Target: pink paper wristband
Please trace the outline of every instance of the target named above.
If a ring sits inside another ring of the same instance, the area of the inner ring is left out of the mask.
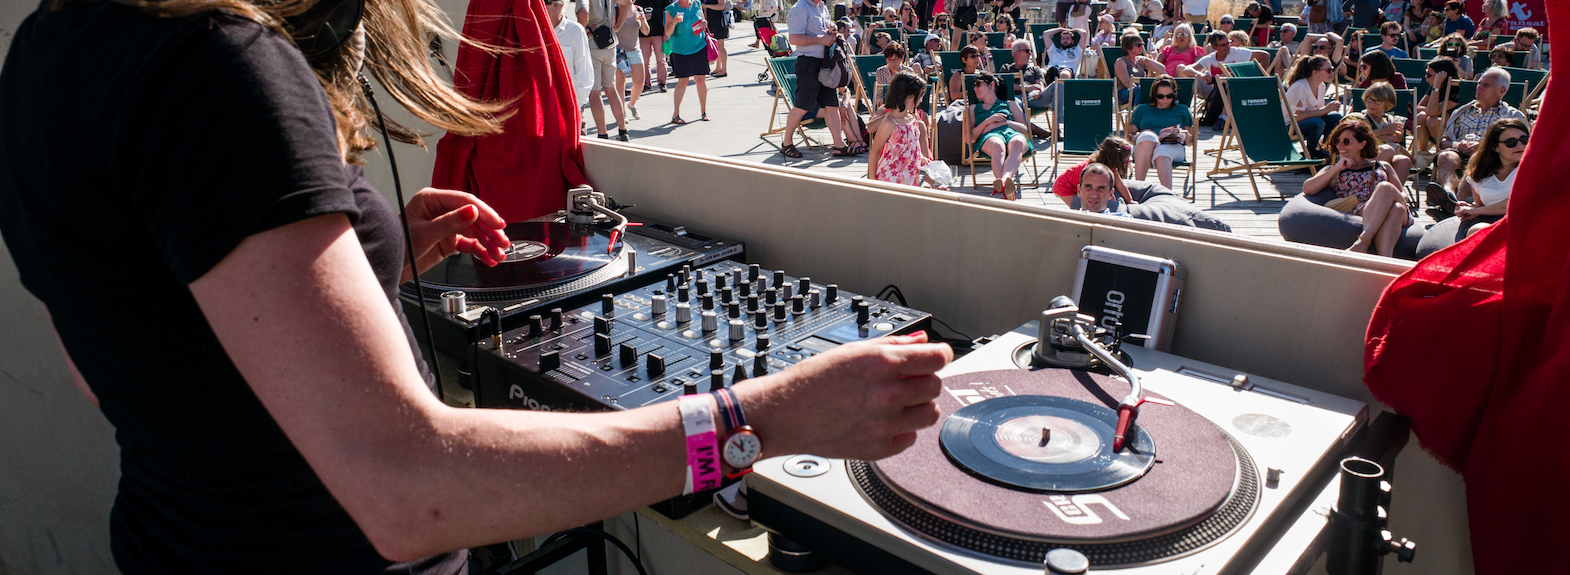
[[[678,401],[686,438],[687,470],[683,494],[687,494],[720,487],[723,473],[719,460],[717,433],[714,422],[712,395],[704,394],[683,396]]]

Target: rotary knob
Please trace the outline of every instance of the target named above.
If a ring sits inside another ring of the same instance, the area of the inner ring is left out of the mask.
[[[754,363],[752,375],[755,377],[765,375],[769,373],[767,356],[759,355],[754,357]]]
[[[691,304],[684,302],[680,302],[676,304],[676,320],[678,324],[684,324],[691,321]]]
[[[722,290],[727,288],[727,276],[723,273],[716,273],[714,276],[714,286],[716,290]]]
[[[714,311],[708,310],[701,313],[702,331],[706,333],[715,331],[717,328],[717,316]]]
[[[805,312],[805,305],[804,298],[799,294],[791,298],[792,314],[795,315],[803,315]]]
[[[828,284],[824,305],[832,305],[838,300],[838,288],[837,284]]]
[[[739,362],[734,367],[732,378],[732,386],[748,378],[748,375],[743,363]]]
[[[727,315],[729,319],[740,319],[742,307],[740,302],[732,302],[728,307],[728,313]]]
[[[823,293],[819,290],[814,289],[809,291],[810,301],[810,307],[813,309],[817,309],[823,306]]]
[[[802,277],[798,279],[796,292],[799,294],[807,294],[811,289],[811,285],[810,278],[806,277]]]
[[[729,328],[729,340],[734,342],[743,340],[745,336],[744,327],[744,322],[739,319],[732,319],[728,322]]]
[[[706,280],[700,278],[695,282],[696,286],[697,293],[699,296],[703,296],[709,293],[709,282]]]
[[[687,284],[683,284],[678,287],[677,293],[678,293],[677,301],[681,303],[685,303],[690,301],[690,290]]]
[[[773,281],[771,285],[777,286],[782,286],[785,282],[785,272],[782,270],[775,270],[773,273]]]
[[[724,388],[724,369],[712,369],[710,372],[710,391],[717,391]]]
[[[765,300],[764,300],[767,305],[772,306],[777,303],[778,299],[778,291],[774,289],[770,289],[765,292]]]
[[[757,335],[755,346],[757,352],[763,352],[769,349],[771,343],[769,334],[765,333]]]
[[[705,294],[700,297],[701,310],[714,310],[714,298],[713,294]]]
[[[780,302],[773,307],[774,313],[774,322],[783,322],[787,320],[786,309],[786,305],[784,302]]]
[[[748,279],[751,281],[756,281],[760,276],[761,271],[759,264],[749,264],[748,271]]]
[[[667,311],[667,297],[662,294],[654,294],[651,299],[651,314],[655,316],[663,316]]]
[[[748,297],[752,296],[752,282],[744,280],[737,283],[737,291],[741,297]]]
[[[724,365],[724,357],[723,352],[716,350],[711,350],[709,356],[709,369],[721,369]]]
[[[754,314],[754,327],[759,330],[765,330],[768,326],[768,316],[766,312],[760,311]]]
[[[666,289],[664,290],[667,294],[673,292],[677,290],[677,282],[674,274],[666,274]]]
[[[528,327],[527,331],[528,337],[533,338],[538,337],[542,334],[543,328],[543,323],[542,316],[537,314],[529,316],[528,321]]]
[[[749,295],[747,298],[747,311],[750,313],[756,313],[759,309],[759,298],[755,295]]]
[[[858,325],[866,325],[870,320],[870,305],[863,301],[864,302],[855,302],[857,322]]]
[[[780,298],[783,301],[791,299],[794,294],[793,289],[793,285],[789,283],[785,283],[779,286]]]

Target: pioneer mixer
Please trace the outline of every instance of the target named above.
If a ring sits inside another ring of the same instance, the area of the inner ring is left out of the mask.
[[[914,309],[840,290],[838,286],[727,260],[698,268],[684,267],[652,285],[625,291],[604,293],[597,303],[570,309],[555,308],[526,318],[523,326],[479,344],[482,353],[477,375],[476,406],[555,410],[601,410],[630,409],[674,399],[683,394],[704,392],[745,379],[777,372],[841,344],[926,329],[931,316]]]

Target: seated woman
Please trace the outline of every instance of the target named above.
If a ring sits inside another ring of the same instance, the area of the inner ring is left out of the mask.
[[[1439,56],[1427,63],[1425,81],[1429,86],[1429,90],[1414,107],[1413,137],[1412,144],[1409,149],[1416,154],[1427,153],[1431,143],[1436,143],[1444,132],[1444,125],[1451,113],[1459,104],[1459,92],[1450,88],[1450,81],[1458,77],[1459,71],[1455,62],[1448,57]]]
[[[1358,88],[1367,88],[1378,82],[1384,82],[1390,84],[1393,89],[1408,89],[1407,79],[1395,69],[1392,59],[1382,51],[1375,50],[1365,53],[1360,57],[1358,73],[1359,79]]]
[[[1169,189],[1173,188],[1172,179],[1173,164],[1186,159],[1186,144],[1196,136],[1194,119],[1189,107],[1176,104],[1178,85],[1172,77],[1163,75],[1154,82],[1151,89],[1149,103],[1137,106],[1125,126],[1128,133],[1137,134],[1134,138],[1135,180],[1143,180],[1152,164],[1156,166],[1160,183]]]
[[[1474,69],[1472,55],[1472,48],[1464,36],[1459,31],[1444,36],[1430,46],[1439,48],[1438,56],[1450,58],[1455,64],[1459,71],[1459,75],[1454,75],[1451,77],[1467,80],[1473,79]]]
[[[1465,178],[1460,186],[1455,213],[1461,222],[1458,232],[1467,237],[1499,220],[1506,212],[1516,170],[1525,151],[1530,133],[1527,124],[1519,118],[1499,119],[1490,125],[1481,144],[1467,166]]]
[[[1115,177],[1113,182],[1118,194],[1126,204],[1134,204],[1134,199],[1122,179],[1127,177],[1133,146],[1126,140],[1117,136],[1108,136],[1101,143],[1097,150],[1088,158],[1067,169],[1054,181],[1052,189],[1054,194],[1067,205],[1072,206],[1079,190],[1082,171],[1090,164],[1099,164],[1110,168]]]
[[[1173,28],[1172,37],[1169,43],[1159,49],[1157,54],[1156,59],[1163,64],[1168,75],[1177,76],[1181,67],[1192,65],[1205,55],[1205,49],[1197,44],[1194,38],[1194,31],[1192,25],[1188,23],[1182,23]]]
[[[1141,37],[1136,34],[1125,34],[1121,39],[1121,47],[1125,55],[1115,61],[1113,74],[1117,82],[1119,91],[1117,96],[1119,105],[1137,105],[1142,101],[1139,93],[1139,78],[1165,74],[1165,66],[1157,60],[1145,56],[1145,44]]]
[[[959,51],[959,57],[964,69],[955,71],[949,77],[949,95],[948,102],[965,100],[964,80],[965,76],[986,71],[980,67],[981,61],[980,52],[975,46],[965,45]]]
[[[1385,82],[1378,82],[1369,87],[1363,94],[1364,110],[1346,115],[1348,120],[1354,119],[1367,122],[1380,142],[1378,160],[1390,163],[1403,182],[1410,172],[1412,161],[1408,152],[1402,144],[1406,118],[1396,114],[1388,113],[1395,107],[1397,100],[1395,89]]]
[[[970,32],[967,38],[967,45],[976,48],[980,60],[978,64],[978,69],[989,72],[996,72],[995,64],[990,56],[990,51],[985,34],[980,32]]]
[[[1336,126],[1341,120],[1339,101],[1325,101],[1326,88],[1333,80],[1334,66],[1326,56],[1317,55],[1299,60],[1288,79],[1289,87],[1286,92],[1287,103],[1301,134],[1310,147],[1313,157],[1324,157],[1319,145],[1322,136],[1328,127]]]
[[[1016,38],[1013,28],[1014,21],[1005,13],[999,15],[994,24],[994,32],[999,32],[1005,34],[1003,42],[1003,46],[1011,46]]]
[[[879,126],[888,110],[881,103],[885,101],[883,92],[900,73],[909,73],[918,77],[922,74],[914,68],[907,65],[906,60],[907,53],[904,46],[898,42],[894,42],[885,47],[883,54],[886,64],[875,71],[874,78],[874,84],[872,88],[870,118],[867,125],[869,133],[878,133]],[[912,108],[913,113],[920,114],[919,110]]]
[[[925,34],[927,31],[919,29],[919,20],[915,9],[911,2],[902,2],[898,12],[898,18],[901,29],[906,35],[913,34]]]
[[[1110,46],[1118,44],[1119,35],[1114,18],[1109,14],[1102,14],[1098,19],[1098,26],[1097,31],[1091,41],[1091,49],[1096,50],[1104,46]]]
[[[990,161],[995,178],[993,183],[994,195],[1003,194],[1006,199],[1012,201],[1016,198],[1017,184],[1017,172],[1026,153],[1034,151],[1026,135],[1025,116],[1012,102],[998,98],[996,92],[999,80],[991,73],[983,72],[977,75],[973,88],[978,102],[971,103],[971,114],[965,118],[965,131],[971,136],[975,151],[986,156]]]
[[[1502,44],[1493,48],[1489,54],[1489,58],[1491,66],[1504,67],[1514,67],[1514,50],[1510,44]]]
[[[1338,197],[1324,206],[1362,217],[1363,230],[1347,251],[1366,253],[1372,245],[1378,255],[1392,257],[1395,247],[1405,228],[1413,223],[1404,195],[1396,183],[1400,180],[1390,165],[1377,160],[1377,141],[1368,125],[1360,121],[1341,123],[1335,126],[1325,147],[1332,155],[1333,162],[1303,183],[1303,193],[1312,196],[1329,190]]]

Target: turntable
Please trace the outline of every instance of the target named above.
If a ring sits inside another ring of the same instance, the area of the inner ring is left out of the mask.
[[[1092,572],[1209,574],[1251,571],[1253,561],[1296,516],[1295,506],[1319,495],[1322,485],[1314,480],[1336,466],[1339,452],[1363,425],[1366,404],[1135,346],[1119,347],[1069,302],[1057,302],[1043,317],[1000,337],[944,368],[940,424],[919,432],[916,444],[901,454],[875,462],[832,460],[804,454],[759,462],[749,480],[751,516],[756,523],[857,573],[1041,573],[1047,552],[1067,548],[1084,556]]]

